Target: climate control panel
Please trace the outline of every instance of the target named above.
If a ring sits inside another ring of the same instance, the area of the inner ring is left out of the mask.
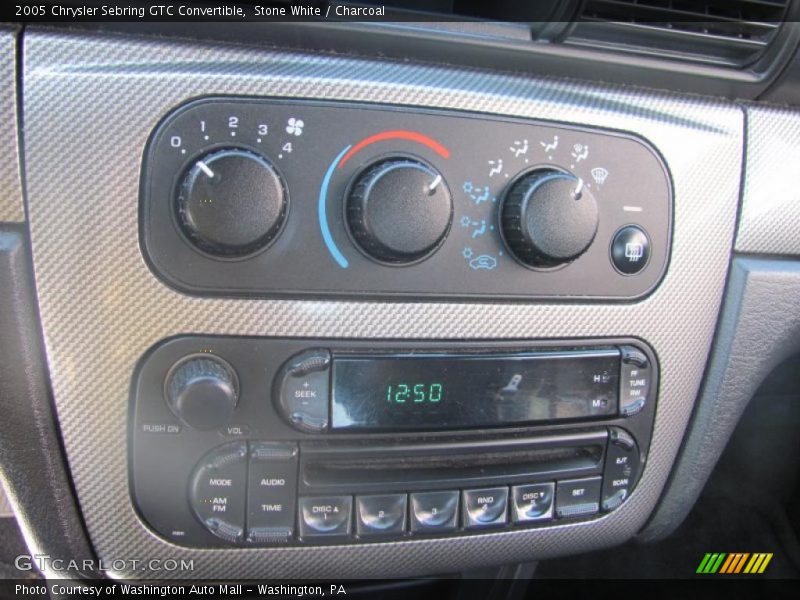
[[[141,209],[142,247],[153,270],[169,284],[187,293],[219,295],[477,298],[639,298],[652,290],[663,276],[669,257],[672,201],[669,175],[657,152],[643,139],[622,133],[475,114],[350,103],[228,98],[198,100],[177,109],[163,121],[151,137],[143,169]]]

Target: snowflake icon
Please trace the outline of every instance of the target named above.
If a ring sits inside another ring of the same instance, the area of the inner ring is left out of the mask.
[[[471,248],[469,247],[465,247],[462,252],[462,256],[463,255],[465,259],[469,260],[473,257],[473,252]]]
[[[300,136],[303,132],[304,124],[303,120],[292,117],[288,119],[286,128],[286,132],[291,135]]]

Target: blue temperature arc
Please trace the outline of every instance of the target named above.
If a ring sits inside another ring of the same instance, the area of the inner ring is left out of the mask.
[[[318,216],[323,239],[329,251],[338,264],[343,268],[348,268],[349,262],[336,245],[331,233],[327,217],[327,203],[328,189],[331,178],[336,167],[339,162],[352,146],[348,144],[332,162],[326,172],[320,190],[318,202]]]

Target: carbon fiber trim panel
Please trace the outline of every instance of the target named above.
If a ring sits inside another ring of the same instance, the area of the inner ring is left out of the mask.
[[[193,558],[195,572],[159,572],[159,577],[376,577],[439,573],[481,565],[542,558],[620,543],[638,532],[653,510],[674,460],[699,387],[714,330],[734,235],[743,132],[743,112],[733,105],[708,100],[437,67],[243,49],[33,31],[26,36],[25,99],[28,190],[35,268],[55,399],[78,496],[95,549],[101,558]],[[199,551],[175,547],[154,536],[137,517],[129,498],[126,455],[126,427],[129,386],[135,362],[155,341],[180,333],[387,338],[527,338],[637,336],[651,344],[659,356],[662,378],[652,449],[638,489],[618,511],[594,521],[536,530],[492,533],[454,540],[436,539],[351,546]],[[645,300],[630,304],[533,303],[529,304],[403,303],[205,299],[183,296],[160,283],[146,267],[138,243],[138,197],[141,160],[149,132],[170,109],[189,98],[209,94],[259,95],[368,101],[469,110],[619,129],[641,134],[662,152],[673,176],[675,199],[673,251],[669,271],[659,288]],[[143,570],[118,576],[147,576]],[[57,129],[60,144],[51,143]]]
[[[742,208],[735,250],[746,253],[800,255],[800,188],[797,184],[795,174],[800,172],[800,112],[779,108],[747,106],[747,138],[746,161]]]
[[[0,222],[19,222],[25,220],[22,197],[19,155],[17,120],[16,74],[17,35],[16,30],[8,27],[0,27],[0,122],[3,126],[0,130]]]

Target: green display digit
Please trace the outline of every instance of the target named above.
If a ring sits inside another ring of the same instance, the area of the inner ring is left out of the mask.
[[[430,385],[429,392],[429,396],[430,402],[440,402],[442,395],[442,385],[438,383],[434,383]]]
[[[388,402],[392,402],[392,385],[389,385],[387,389],[387,400]]]
[[[413,389],[414,395],[414,403],[420,403],[424,402],[426,398],[424,388],[425,388],[424,384],[419,383],[414,385]]]
[[[400,403],[405,403],[408,397],[408,393],[409,389],[408,385],[404,384],[398,384],[398,390],[395,395],[395,402]]]

